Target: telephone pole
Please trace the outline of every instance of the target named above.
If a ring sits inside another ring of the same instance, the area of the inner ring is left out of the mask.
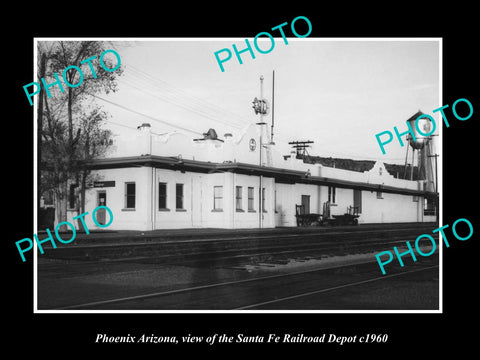
[[[436,215],[436,219],[438,223],[439,217],[439,203],[438,184],[438,177],[437,162],[438,154],[433,154],[435,155],[428,155],[428,157],[432,157],[435,158],[435,197]]]
[[[296,149],[296,152],[297,158],[302,158],[303,160],[307,154],[307,156],[309,155],[307,149],[307,148],[311,146],[308,144],[313,144],[314,142],[315,141],[308,140],[306,141],[292,141],[287,144],[293,145],[291,146]]]

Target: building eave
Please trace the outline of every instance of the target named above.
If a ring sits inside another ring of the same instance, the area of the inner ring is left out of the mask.
[[[334,186],[340,188],[345,188],[369,191],[377,191],[388,193],[417,196],[435,197],[438,194],[426,191],[395,187],[388,185],[359,182],[316,176],[312,176],[303,171],[255,165],[236,162],[216,163],[172,157],[168,157],[153,155],[143,155],[139,156],[110,158],[93,160],[86,163],[87,168],[93,170],[120,168],[137,167],[147,166],[174,170],[179,171],[187,171],[203,173],[226,172],[231,172],[248,175],[272,177],[279,183],[298,183],[328,186]]]
[[[93,160],[86,163],[87,168],[93,170],[120,168],[134,167],[149,166],[153,167],[171,169],[187,171],[202,172],[206,173],[215,170],[215,163],[183,159],[176,157],[167,157],[152,155],[143,155],[139,156],[110,158]]]

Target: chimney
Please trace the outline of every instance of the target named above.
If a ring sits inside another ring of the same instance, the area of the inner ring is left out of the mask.
[[[138,135],[142,140],[144,144],[143,147],[144,147],[141,155],[151,155],[152,153],[152,142],[151,125],[148,123],[141,123],[143,124],[137,127],[137,130],[141,131]]]
[[[141,123],[143,124],[137,127],[138,130],[143,131],[150,132],[151,130],[151,125],[148,123]]]

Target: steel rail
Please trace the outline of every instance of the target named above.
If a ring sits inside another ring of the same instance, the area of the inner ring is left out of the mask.
[[[215,243],[224,242],[228,243],[232,241],[260,239],[277,239],[301,237],[310,237],[322,235],[328,236],[333,235],[337,236],[340,235],[359,234],[359,235],[371,233],[386,232],[411,232],[414,230],[420,230],[431,229],[428,227],[419,227],[417,228],[403,228],[387,229],[381,228],[369,230],[322,232],[323,231],[315,232],[306,232],[291,234],[280,234],[261,236],[251,236],[215,238],[199,239],[168,240],[162,241],[156,241],[154,240],[138,242],[118,243],[110,243],[90,244],[86,245],[80,244],[76,245],[76,248],[88,248],[111,247],[121,246],[123,247],[143,245],[179,244],[177,245],[195,243]],[[71,246],[71,244],[63,246],[55,248],[57,249],[64,249]],[[50,246],[43,246],[44,249],[54,249]]]
[[[387,246],[398,244],[404,244],[405,241],[400,235],[387,241],[380,241],[384,238],[379,238],[355,240],[339,243],[336,241],[322,242],[314,244],[310,243],[298,244],[289,244],[265,245],[261,246],[229,249],[215,251],[169,254],[154,256],[145,256],[129,257],[89,261],[87,260],[76,260],[79,262],[67,264],[70,266],[84,266],[90,264],[101,264],[131,262],[137,262],[161,260],[165,260],[162,264],[174,265],[202,261],[235,259],[246,258],[256,256],[262,256],[288,254],[303,253],[309,251],[328,251],[352,248],[358,248],[365,247],[367,251],[370,246],[379,246],[371,249],[371,251],[377,251],[382,250]],[[39,269],[46,270],[60,266],[58,262],[48,264],[41,264]],[[59,259],[65,261],[69,259]],[[218,256],[223,254],[225,256]]]
[[[439,265],[434,265],[426,268],[410,270],[380,277],[373,278],[346,284],[336,286],[325,289],[322,289],[308,292],[285,297],[272,300],[249,305],[233,309],[234,310],[244,310],[271,304],[290,300],[328,292],[368,283],[372,282],[391,278],[417,272],[439,267]]]
[[[95,307],[99,306],[146,299],[179,294],[214,288],[257,282],[267,280],[312,273],[335,269],[352,267],[372,263],[374,260],[345,265],[346,264],[332,266],[327,268],[318,269],[311,269],[286,273],[265,276],[259,277],[218,283],[171,290],[164,291],[132,296],[92,302],[78,304],[56,308],[55,310],[77,310],[83,308]],[[364,283],[392,277],[427,269],[426,267],[421,269],[412,270],[361,281],[334,287],[327,289],[323,289],[303,294],[293,295],[298,297],[316,293],[330,291],[344,287],[352,286]],[[261,303],[248,305],[237,309],[242,309],[250,307],[260,306],[260,304],[266,304],[270,302]],[[271,302],[279,301],[287,299],[291,297],[285,297],[285,298],[273,300]],[[437,265],[428,268],[439,267]]]

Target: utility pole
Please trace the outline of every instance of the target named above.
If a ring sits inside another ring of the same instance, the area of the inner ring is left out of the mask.
[[[428,157],[434,157],[435,159],[435,197],[436,215],[436,219],[438,223],[439,217],[439,203],[438,184],[438,175],[437,162],[438,154],[433,154],[435,155],[428,155]]]
[[[275,72],[273,69],[272,78],[272,111],[271,130],[270,141],[270,145],[274,145],[275,144],[273,140],[274,132],[274,103],[275,77]]]
[[[260,122],[255,123],[260,126],[259,151],[259,166],[261,169],[263,160],[262,158],[263,146],[263,136],[265,121],[264,123],[263,117],[267,112],[267,106],[265,101],[263,98],[263,82],[264,78],[262,74],[260,77],[260,99],[255,98],[253,102],[253,107],[256,114],[260,114]],[[260,172],[259,181],[259,227],[263,229],[263,177]]]
[[[308,152],[306,149],[311,146],[307,144],[313,144],[314,142],[315,141],[308,140],[306,141],[292,141],[287,144],[293,145],[291,146],[296,149],[297,158],[299,157],[303,159],[304,159],[306,155],[309,156]]]

